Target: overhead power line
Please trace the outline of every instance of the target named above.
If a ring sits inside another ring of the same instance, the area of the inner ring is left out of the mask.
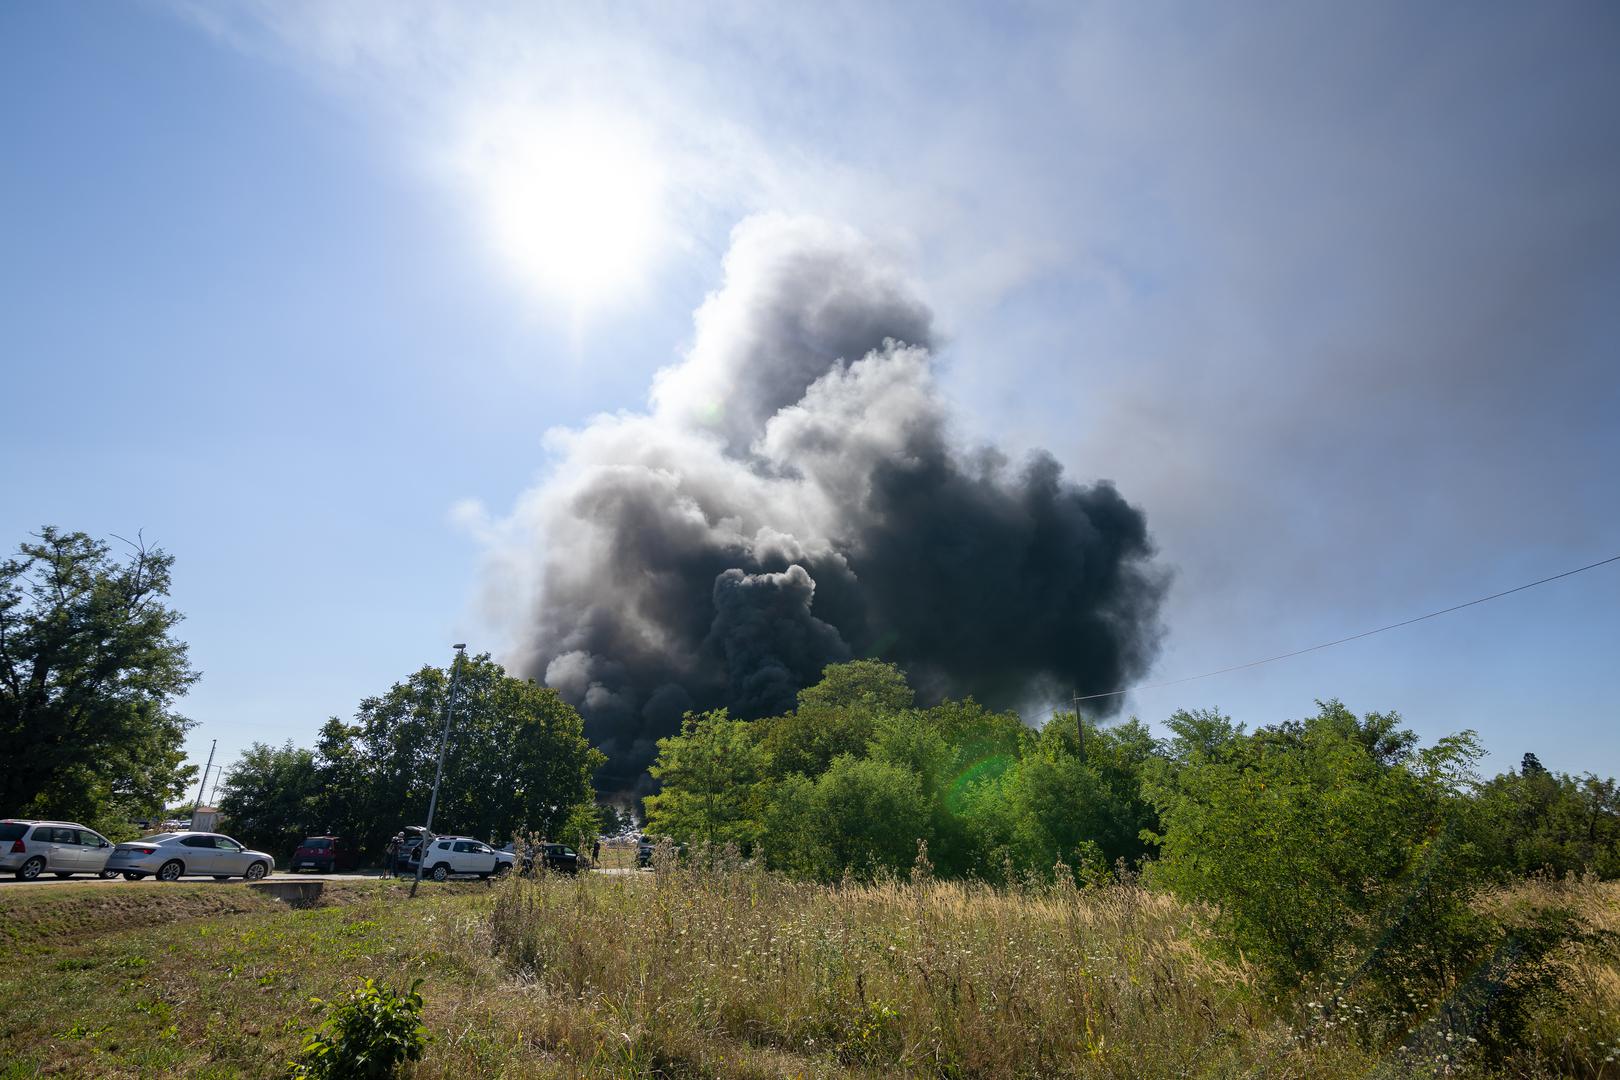
[[[1620,553],[1607,558],[1525,584],[1439,610],[1334,640],[1273,656],[1194,675],[1163,681],[1138,685],[1108,692],[1076,696],[1072,700],[1076,702],[1114,697],[1137,691],[1162,688],[1256,667],[1344,644],[1458,611],[1578,574],[1602,566],[1620,561]]]

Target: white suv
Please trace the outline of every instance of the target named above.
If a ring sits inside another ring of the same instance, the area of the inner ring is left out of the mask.
[[[117,876],[104,870],[114,846],[98,833],[76,823],[68,822],[7,819],[0,822],[0,870],[13,871],[19,880],[32,881],[47,871],[64,880],[78,873],[98,874],[104,877]]]
[[[501,858],[501,854],[488,845],[468,837],[438,836],[429,844],[422,868],[423,875],[442,882],[454,874],[475,874],[481,879],[486,879],[511,862]],[[416,861],[413,853],[412,866]]]

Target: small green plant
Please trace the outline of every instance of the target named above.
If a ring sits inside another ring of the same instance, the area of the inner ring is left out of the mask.
[[[838,1046],[841,1057],[850,1062],[877,1063],[893,1059],[900,1051],[902,1016],[898,1011],[881,1001],[865,1001],[849,1019]]]
[[[299,1060],[292,1063],[292,1075],[300,1080],[379,1080],[397,1075],[398,1066],[421,1059],[430,1035],[421,1022],[422,998],[418,989],[422,980],[417,979],[405,993],[377,985],[369,978],[334,1007],[324,1023],[305,1037]]]

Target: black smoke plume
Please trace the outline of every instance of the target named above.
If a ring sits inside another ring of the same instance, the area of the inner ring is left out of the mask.
[[[561,453],[554,476],[526,496],[511,521],[497,591],[520,597],[518,666],[554,687],[582,711],[589,735],[610,755],[600,783],[610,792],[639,788],[657,738],[676,730],[685,710],[725,706],[746,717],[785,711],[826,664],[863,655],[894,660],[907,670],[924,698],[968,694],[1001,708],[1078,691],[1112,690],[1146,670],[1157,649],[1166,575],[1156,567],[1144,517],[1109,484],[1075,485],[1045,452],[1014,467],[995,449],[956,446],[931,370],[932,317],[901,276],[854,233],[822,223],[771,217],[751,220],[736,230],[723,287],[697,311],[695,342],[683,362],[658,374],[649,413],[599,417],[580,430],[552,436]]]

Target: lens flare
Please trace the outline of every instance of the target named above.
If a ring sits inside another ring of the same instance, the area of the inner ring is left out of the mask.
[[[953,812],[960,812],[965,809],[970,793],[976,785],[994,782],[1011,766],[1013,758],[1005,753],[994,753],[974,761],[956,775],[949,784],[946,791],[946,804]]]

